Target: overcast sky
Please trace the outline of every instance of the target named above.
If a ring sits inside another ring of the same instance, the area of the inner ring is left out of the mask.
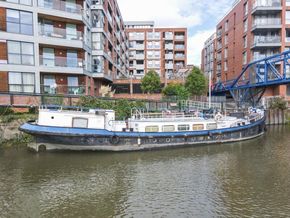
[[[205,41],[215,30],[216,25],[219,21],[231,7],[233,0],[117,0],[124,20],[127,21],[155,21],[155,26],[160,27],[188,27],[188,64],[193,64],[200,66],[201,51]]]

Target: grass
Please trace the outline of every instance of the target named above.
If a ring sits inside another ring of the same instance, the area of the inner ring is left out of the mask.
[[[16,134],[14,138],[9,140],[0,140],[0,148],[5,148],[20,147],[25,146],[29,143],[33,141],[33,137],[27,134],[19,133],[21,134]]]
[[[22,121],[24,122],[30,120],[35,119],[38,117],[34,114],[24,113],[14,113],[16,114],[12,114],[2,115],[0,117],[0,123],[8,124],[13,122],[14,121]]]

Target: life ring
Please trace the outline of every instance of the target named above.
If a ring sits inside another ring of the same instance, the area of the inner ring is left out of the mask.
[[[216,114],[214,119],[217,121],[222,119],[224,117],[222,115],[218,113],[219,114]]]
[[[168,143],[172,140],[170,138],[166,138],[166,143]]]
[[[120,142],[120,138],[116,135],[114,135],[110,137],[110,143],[114,145],[116,145]]]

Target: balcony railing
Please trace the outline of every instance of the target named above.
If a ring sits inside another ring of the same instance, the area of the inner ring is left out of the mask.
[[[185,48],[185,46],[183,45],[175,45],[175,49],[177,49],[181,50]]]
[[[271,57],[271,56],[279,54],[279,52],[275,52],[277,53],[262,54],[260,54],[254,55],[252,61],[255,61],[267,58],[267,57]]]
[[[42,36],[50,37],[54,38],[58,38],[72,40],[83,40],[83,33],[80,31],[76,31],[75,34],[69,34],[66,30],[66,29],[59,28],[53,27],[52,31],[46,31],[44,27],[44,25],[39,25],[39,34]]]
[[[184,38],[184,35],[176,35],[175,38],[177,40],[184,40],[185,36]]]
[[[254,44],[268,44],[275,43],[279,43],[281,42],[281,38],[277,36],[278,37],[259,36],[261,37],[255,37],[254,40]]]
[[[55,84],[53,85],[49,85],[41,84],[41,93],[44,94],[52,94],[52,95],[56,94],[60,94],[77,95],[85,95],[86,93],[86,86],[77,86],[59,85]]]
[[[262,19],[255,19],[253,23],[253,26],[262,26],[277,25],[281,25],[281,20],[280,18],[270,19],[264,19],[260,18]]]
[[[52,58],[45,57],[42,55],[40,55],[40,64],[41,66],[52,67],[63,67],[80,68],[84,68],[84,60],[80,58],[75,58],[59,57],[59,56]]]
[[[169,50],[173,50],[173,44],[165,44],[165,49]]]
[[[257,7],[279,7],[283,6],[281,4],[281,0],[256,0],[253,5],[253,9],[255,9]]]
[[[173,40],[173,34],[165,34],[165,39],[168,40]]]
[[[81,5],[72,3],[66,1],[56,0],[38,0],[38,6],[44,8],[49,9],[53,9],[68,12],[70,13],[81,14],[83,9]]]
[[[286,37],[285,40],[285,42],[289,43],[290,41],[290,37]]]
[[[185,55],[183,54],[176,54],[175,57],[176,59],[180,59],[185,58]]]

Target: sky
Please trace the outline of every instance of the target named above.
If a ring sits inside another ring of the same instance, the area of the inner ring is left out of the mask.
[[[201,61],[201,51],[205,42],[215,31],[216,25],[231,7],[234,0],[117,0],[123,17],[124,21],[154,21],[156,27],[188,27],[188,64],[193,64],[200,67]]]

